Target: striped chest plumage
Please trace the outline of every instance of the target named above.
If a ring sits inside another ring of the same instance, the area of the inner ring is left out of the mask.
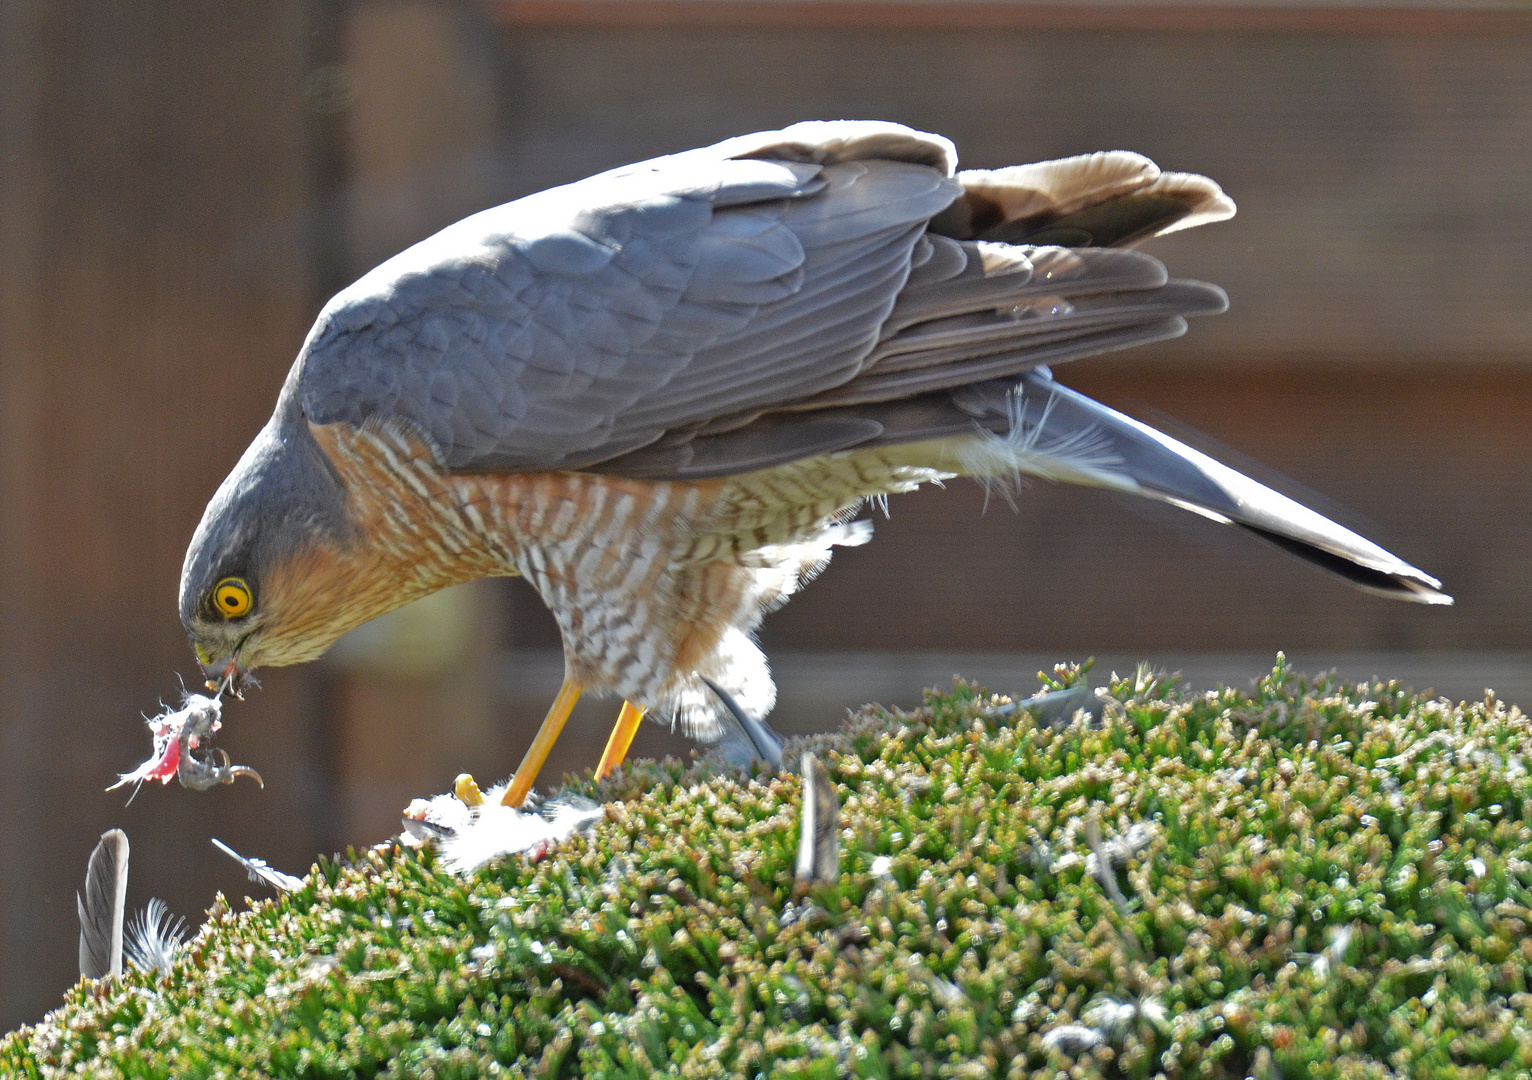
[[[560,626],[570,676],[593,691],[612,693],[676,715],[686,728],[706,732],[712,712],[695,674],[703,674],[739,692],[748,708],[769,709],[774,696],[764,659],[748,637],[764,612],[782,602],[827,561],[833,545],[864,541],[867,527],[846,523],[864,497],[911,487],[937,474],[901,465],[888,452],[836,455],[747,476],[705,481],[650,481],[571,472],[504,474],[446,472],[421,440],[400,428],[314,427],[314,434],[344,482],[358,539],[348,561],[357,603],[375,594],[413,599],[438,588],[486,576],[520,574],[536,588]]]

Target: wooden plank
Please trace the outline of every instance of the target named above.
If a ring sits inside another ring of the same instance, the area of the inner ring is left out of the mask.
[[[157,895],[193,923],[219,887],[238,897],[249,889],[237,867],[210,847],[210,834],[292,871],[304,869],[321,843],[326,810],[309,681],[303,674],[275,673],[262,692],[227,708],[221,746],[262,771],[268,784],[197,793],[174,787],[141,792],[131,806],[104,786],[144,757],[150,742],[140,718],[199,680],[175,607],[182,554],[206,501],[263,421],[317,307],[311,261],[310,180],[303,84],[313,27],[308,0],[259,0],[187,13],[165,4],[80,8],[26,0],[5,6],[0,84],[0,215],[7,237],[0,249],[0,439],[0,741],[9,768],[0,795],[0,971],[0,1029],[38,1018],[77,977],[73,897],[95,838],[108,827],[123,827],[133,846],[130,904]]]
[[[1132,34],[719,28],[525,29],[500,37],[516,79],[499,160],[507,198],[637,160],[803,119],[849,116],[896,120],[952,138],[966,167],[986,168],[1111,148],[1141,151],[1166,168],[1204,173],[1219,182],[1240,206],[1233,221],[1172,235],[1147,247],[1177,275],[1217,282],[1232,298],[1228,314],[1199,321],[1165,356],[1293,356],[1488,359],[1532,356],[1532,204],[1525,193],[1532,170],[1532,35],[1418,36]]]
[[[1497,4],[1452,6],[1343,4],[1225,3],[1092,3],[922,2],[918,0],[630,0],[480,0],[504,26],[520,28],[595,28],[634,27],[684,29],[715,28],[941,30],[1020,30],[1033,31],[1307,33],[1410,35],[1532,33],[1532,13],[1524,7]]]

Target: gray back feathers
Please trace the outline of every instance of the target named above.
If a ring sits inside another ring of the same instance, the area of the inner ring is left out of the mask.
[[[1154,259],[1125,252],[1076,253],[986,243],[973,227],[1082,232],[1081,215],[1105,199],[1117,207],[1094,226],[1096,243],[1118,243],[1174,227],[1189,215],[1226,216],[1233,208],[1211,182],[1169,184],[1148,159],[1123,153],[954,177],[951,143],[890,123],[802,124],[620,169],[471,216],[380,266],[327,304],[299,360],[293,400],[314,423],[402,419],[427,435],[451,469],[503,471],[607,467],[629,475],[715,475],[839,449],[878,436],[877,428],[805,420],[787,425],[738,456],[700,450],[714,462],[701,474],[675,446],[783,409],[819,409],[910,397],[1182,332],[1182,315],[1223,309],[1219,290],[1189,283],[1167,289],[1164,269]],[[926,232],[933,218],[958,240]],[[650,445],[656,453],[622,460]]]
[[[336,297],[321,316],[303,354],[296,391],[306,416],[318,423],[396,416],[429,434],[451,468],[508,470],[579,467],[648,444],[673,427],[802,397],[853,378],[893,305],[927,221],[962,192],[955,180],[928,165],[890,159],[821,165],[779,160],[742,160],[692,152],[598,176],[472,216],[390,260]]]
[[[426,435],[448,469],[480,471],[582,470],[653,480],[694,480],[741,474],[849,449],[990,433],[1000,441],[975,453],[973,476],[1023,472],[1134,491],[1241,525],[1375,592],[1431,603],[1450,602],[1432,577],[1211,459],[1052,383],[1049,365],[1181,335],[1190,316],[1222,312],[1228,299],[1215,285],[1170,279],[1157,259],[1124,248],[1146,238],[1233,216],[1234,204],[1206,177],[1162,172],[1142,155],[1116,151],[996,170],[956,172],[951,143],[892,123],[805,123],[619,169],[472,216],[385,263],[336,297],[319,317],[283,399],[313,422],[398,420]],[[1048,424],[1018,428],[1017,397],[1049,399]],[[1117,468],[1081,467],[1082,447]],[[1037,447],[1069,450],[1053,461]]]

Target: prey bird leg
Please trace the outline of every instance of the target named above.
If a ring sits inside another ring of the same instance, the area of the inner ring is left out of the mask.
[[[195,762],[188,772],[186,763],[190,750],[201,745],[204,738],[217,731],[221,724],[221,699],[189,693],[180,709],[166,711],[145,721],[151,731],[153,748],[150,757],[132,771],[119,774],[118,780],[106,790],[132,784],[135,795],[142,782],[156,780],[167,785],[172,778],[179,777],[188,787],[187,776],[196,777],[219,767]],[[230,770],[227,775],[239,775]]]
[[[175,775],[182,786],[196,790],[206,790],[221,784],[232,784],[239,776],[248,776],[264,787],[263,780],[256,771],[248,767],[230,764],[227,753],[220,749],[216,751],[221,760],[218,764],[196,757],[192,748],[214,730],[218,720],[218,711],[212,708],[191,709],[188,721],[181,729],[178,740],[179,754]]]

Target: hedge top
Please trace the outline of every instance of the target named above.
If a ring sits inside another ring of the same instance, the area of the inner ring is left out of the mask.
[[[433,855],[386,846],[316,865],[301,889],[235,913],[222,898],[170,972],[79,983],[49,1017],[0,1041],[4,1076],[198,1077],[763,1076],[1247,1077],[1532,1077],[1532,787],[1524,759],[1532,742],[1529,718],[1493,698],[1454,707],[1381,682],[1352,687],[1291,675],[1281,657],[1252,691],[1187,692],[1144,669],[1101,688],[1102,717],[1049,725],[963,683],[910,714],[866,709],[840,732],[803,741],[827,763],[841,800],[840,878],[809,889],[794,880],[800,785],[797,776],[739,778],[709,761],[636,763],[600,787],[572,785],[611,802],[607,820],[539,861],[504,859],[463,880],[440,869]],[[1060,667],[1053,685],[1073,683],[1080,669]]]

